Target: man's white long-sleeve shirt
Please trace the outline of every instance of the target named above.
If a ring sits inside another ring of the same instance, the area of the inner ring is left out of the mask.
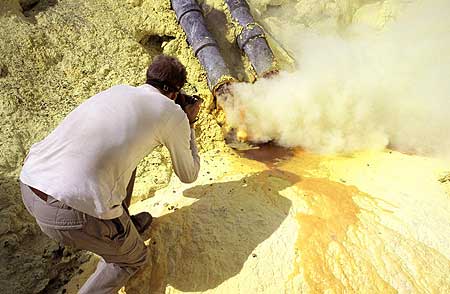
[[[163,144],[169,149],[175,174],[184,182],[193,182],[197,177],[200,167],[200,162],[195,141],[194,132],[190,129],[188,119],[181,107],[160,93],[156,88],[146,84],[138,87],[122,85],[115,86],[90,98],[76,108],[43,140],[33,145],[25,161],[20,177],[22,182],[43,192],[80,211],[101,219],[110,219],[118,217],[123,213],[122,202],[126,196],[126,189],[133,171],[141,160],[157,146]]]

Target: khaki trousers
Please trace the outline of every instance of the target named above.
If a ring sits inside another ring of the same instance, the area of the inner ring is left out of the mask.
[[[50,196],[46,202],[33,193],[28,186],[20,183],[23,201],[27,209],[36,219],[42,231],[50,237],[63,244],[90,251],[102,257],[99,262],[96,270],[82,287],[78,293],[102,294],[107,293],[117,293],[120,289],[134,273],[144,265],[147,259],[147,249],[131,220],[129,215],[125,212],[118,218],[110,220],[104,220],[96,218],[71,208]]]

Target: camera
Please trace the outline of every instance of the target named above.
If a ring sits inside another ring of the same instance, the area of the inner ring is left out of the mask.
[[[186,106],[192,104],[194,104],[198,101],[203,99],[198,96],[199,95],[190,95],[183,93],[179,92],[181,93],[178,93],[176,100],[175,98],[175,103],[181,106],[182,109],[184,110]]]

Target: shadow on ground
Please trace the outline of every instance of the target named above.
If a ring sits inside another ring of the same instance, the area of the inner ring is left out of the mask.
[[[126,293],[164,293],[167,285],[184,292],[204,291],[215,288],[223,282],[239,273],[248,258],[265,258],[256,254],[255,248],[273,234],[287,217],[292,202],[280,195],[279,191],[290,186],[299,179],[293,174],[275,169],[261,172],[235,181],[197,186],[185,191],[184,196],[198,199],[195,203],[158,218],[150,232],[150,252],[151,260],[148,265],[131,279],[126,287]]]

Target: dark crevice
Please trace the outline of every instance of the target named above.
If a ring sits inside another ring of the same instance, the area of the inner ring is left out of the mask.
[[[19,1],[20,7],[21,5],[22,10],[24,13],[29,11],[30,10],[31,10],[41,1],[37,0],[21,0],[23,1]]]
[[[175,37],[163,35],[164,36],[154,35],[147,35],[142,38],[139,42],[146,50],[151,56],[153,56],[158,55],[163,53],[163,48],[167,42],[171,42],[170,41],[175,39]]]
[[[0,65],[0,78],[2,78],[6,77],[9,73],[7,67],[5,66]]]
[[[92,255],[84,251],[60,246],[57,250],[47,253],[51,256],[50,259],[51,265],[48,272],[49,282],[41,292],[38,293],[42,294],[60,294],[62,290],[61,290],[70,280],[73,276],[82,272],[80,268],[81,265],[89,260]]]
[[[36,19],[35,16],[51,7],[55,6],[58,2],[58,0],[24,0],[19,2],[22,8],[23,15],[32,23],[36,23]]]

